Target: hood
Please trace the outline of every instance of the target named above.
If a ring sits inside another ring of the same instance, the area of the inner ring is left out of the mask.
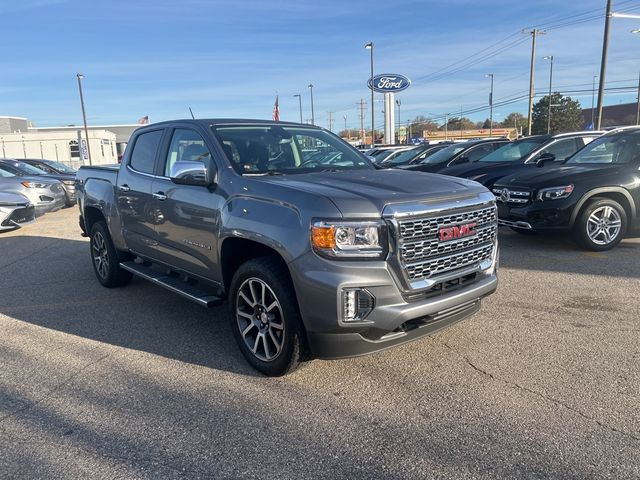
[[[514,163],[519,165],[521,162],[499,162],[494,163],[482,162],[476,162],[470,163],[452,166],[442,170],[442,173],[449,175],[467,178],[478,175],[489,173],[512,166]]]
[[[533,168],[518,174],[509,175],[499,180],[495,185],[506,186],[516,186],[538,188],[550,187],[579,182],[583,178],[592,180],[600,176],[607,176],[618,173],[629,165],[595,164],[587,164],[579,165],[563,164],[563,165],[539,168]]]
[[[409,172],[397,169],[387,170],[355,170],[335,172],[322,172],[266,177],[261,177],[265,182],[322,196],[332,201],[345,217],[379,217],[385,206],[391,204],[421,202],[453,201],[472,198],[488,190],[478,183],[467,180],[440,175],[417,172]]]
[[[401,165],[393,168],[403,169],[402,170],[414,172],[422,172],[435,173],[440,171],[447,167],[445,163],[432,164],[428,164],[406,165]]]
[[[27,198],[19,194],[11,193],[0,192],[0,206],[5,206],[26,205],[30,203],[30,202]]]

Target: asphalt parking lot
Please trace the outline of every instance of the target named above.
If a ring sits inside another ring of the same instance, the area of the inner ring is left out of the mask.
[[[627,240],[608,253],[588,253],[559,238],[521,236],[506,230],[501,233],[500,291],[486,301],[480,314],[432,337],[379,354],[350,360],[310,362],[288,377],[266,379],[245,363],[232,338],[226,306],[208,310],[138,279],[124,289],[105,290],[96,281],[89,261],[87,240],[79,236],[76,207],[41,217],[36,225],[0,236],[0,478],[388,478],[640,478],[640,240]]]

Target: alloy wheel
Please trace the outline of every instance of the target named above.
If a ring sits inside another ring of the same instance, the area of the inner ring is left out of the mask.
[[[108,253],[105,238],[101,232],[96,232],[92,238],[92,247],[93,259],[96,270],[102,279],[107,278],[109,271],[108,261],[109,261]]]
[[[255,357],[266,362],[270,362],[276,359],[281,353],[283,346],[285,331],[284,317],[281,305],[273,290],[261,279],[253,277],[245,280],[238,290],[236,301],[236,318],[238,327],[245,344]]]
[[[620,233],[622,226],[622,220],[618,211],[613,207],[605,205],[597,208],[590,214],[586,224],[587,234],[589,238],[594,244],[601,245],[608,245],[616,239]]]

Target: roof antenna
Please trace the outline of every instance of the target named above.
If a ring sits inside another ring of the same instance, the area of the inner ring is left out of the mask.
[[[195,117],[192,110],[190,106],[188,108],[191,115],[191,118],[195,120]]]

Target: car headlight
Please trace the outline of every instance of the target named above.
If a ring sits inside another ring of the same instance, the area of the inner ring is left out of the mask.
[[[24,181],[20,183],[27,188],[48,188],[50,185],[46,183],[35,182],[31,181]]]
[[[386,231],[383,221],[349,222],[318,221],[311,226],[311,243],[314,250],[321,255],[332,258],[372,258],[379,259],[385,255]]]
[[[565,185],[567,186],[562,186],[540,189],[538,192],[537,199],[540,201],[560,199],[566,198],[570,196],[574,189],[574,185]]]
[[[63,183],[68,186],[74,186],[75,184],[75,180],[63,180]]]

